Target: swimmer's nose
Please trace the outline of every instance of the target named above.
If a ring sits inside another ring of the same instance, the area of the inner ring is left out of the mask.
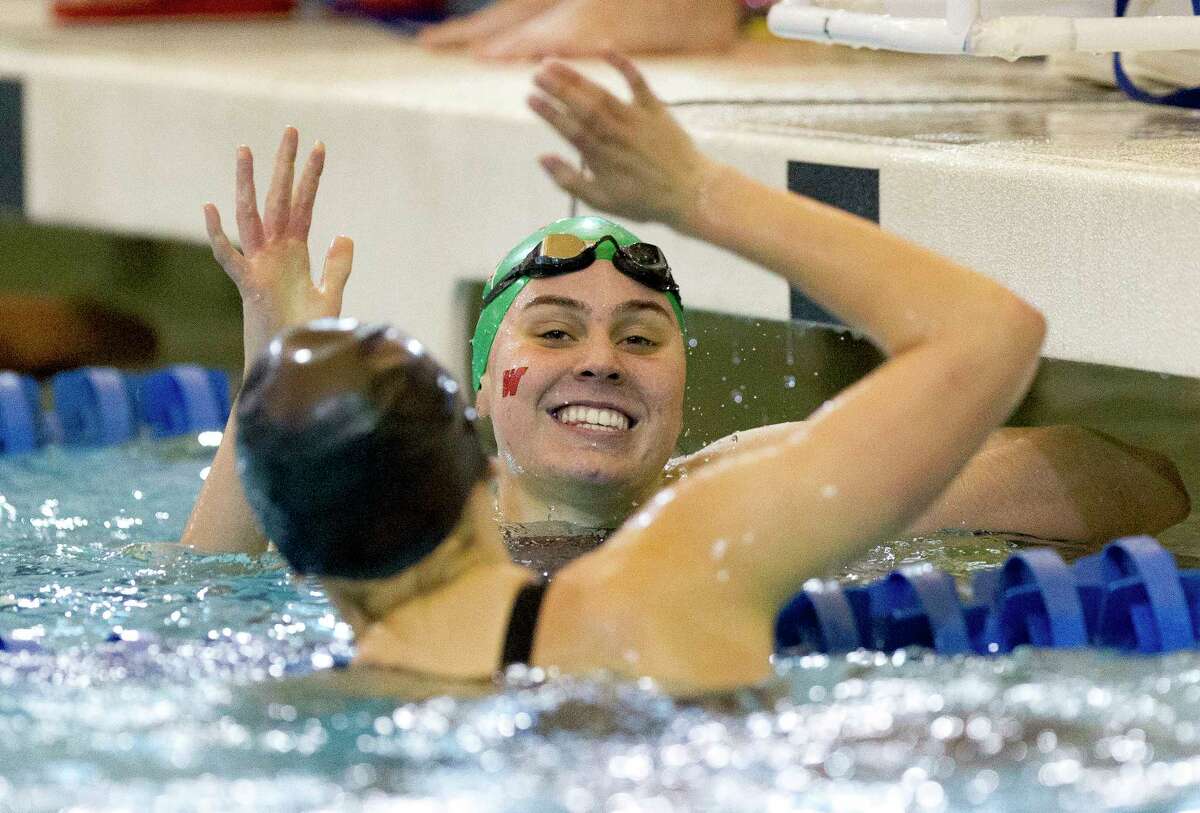
[[[622,383],[625,377],[616,352],[611,343],[604,340],[590,342],[586,347],[583,356],[576,365],[574,373],[576,378],[582,380],[604,380],[610,383]]]

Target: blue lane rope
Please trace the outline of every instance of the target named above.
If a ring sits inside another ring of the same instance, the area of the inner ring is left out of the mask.
[[[1171,555],[1148,536],[1124,540],[1122,544],[1109,546],[1102,555],[1101,571],[1108,588],[1105,592],[1099,615],[1098,634],[1100,644],[1146,652],[1165,652],[1196,647],[1196,640],[1185,595]]]
[[[906,636],[916,635],[920,644],[948,654],[966,653],[972,650],[964,609],[958,601],[956,587],[952,577],[926,564],[895,571],[869,591],[873,619],[885,648],[899,648],[907,645]],[[904,642],[894,647],[892,642]]]
[[[98,446],[118,444],[134,437],[136,426],[125,379],[117,369],[101,367],[91,367],[59,373],[51,381],[54,402],[63,432],[63,443],[72,446]]]
[[[1002,567],[976,573],[973,580],[974,603],[963,605],[950,575],[927,566],[897,571],[880,581],[864,586],[840,587],[835,583],[810,584],[783,609],[776,624],[777,647],[831,653],[863,648],[890,651],[913,646],[929,648],[943,654],[1003,654],[1023,645],[1051,648],[1101,647],[1136,653],[1158,653],[1200,648],[1200,571],[1177,571],[1173,556],[1150,536],[1119,538],[1099,553],[1067,566],[1055,551],[1044,549],[1023,550],[1010,557]]]
[[[1120,52],[1113,52],[1113,67],[1117,86],[1131,99],[1146,103],[1191,108],[1200,108],[1200,87],[1183,89],[1164,94],[1152,94],[1137,87],[1124,69]],[[1115,9],[1115,16],[1119,18],[1124,17],[1130,0],[1116,0]],[[1200,0],[1191,0],[1193,15],[1200,16]]]
[[[987,628],[987,641],[996,643],[998,651],[1008,651],[1021,644],[1057,648],[1082,647],[1089,643],[1083,607],[1072,572],[1058,555],[1048,550],[1036,549],[1020,552],[1012,556],[1000,570],[1000,578],[994,598],[996,611],[988,615],[993,624]]]
[[[230,413],[230,386],[225,372],[192,365],[177,365],[145,374],[133,374],[106,367],[81,368],[60,373],[49,381],[52,409],[42,409],[42,389],[32,377],[0,370],[0,456],[31,452],[45,445],[104,446],[127,442],[144,429],[159,439],[222,429]]]
[[[780,612],[776,627],[777,648],[831,653],[846,652],[861,648],[889,651],[917,646],[945,654],[1002,654],[1024,645],[1053,649],[1104,648],[1131,653],[1150,654],[1200,648],[1196,633],[1200,619],[1200,571],[1177,571],[1172,555],[1151,537],[1118,538],[1101,552],[1067,566],[1053,550],[1027,550],[1016,553],[1000,568],[979,572],[974,579],[977,603],[961,604],[951,576],[928,566],[906,568],[870,585],[841,588],[837,583],[812,581]],[[145,633],[132,637],[114,632],[105,643],[135,648],[152,646],[158,639]],[[43,652],[36,642],[0,639],[0,652]]]
[[[150,427],[155,437],[170,437],[206,430],[219,430],[224,426],[229,410],[227,378],[222,373],[193,365],[178,365],[142,377],[135,382],[134,391],[143,423]]]
[[[0,454],[7,454],[27,452],[37,448],[39,443],[40,402],[36,383],[32,378],[11,372],[0,372]]]

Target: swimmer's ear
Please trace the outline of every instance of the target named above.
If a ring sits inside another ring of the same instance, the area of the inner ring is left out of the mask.
[[[490,380],[490,371],[486,371],[481,378],[481,386],[476,396],[475,408],[479,417],[489,418],[491,413]]]

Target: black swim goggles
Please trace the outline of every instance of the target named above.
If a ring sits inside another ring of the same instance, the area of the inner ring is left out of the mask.
[[[589,267],[597,260],[597,248],[606,242],[610,242],[613,248],[612,263],[621,273],[648,288],[670,294],[681,300],[678,286],[673,278],[668,262],[660,249],[654,245],[640,242],[622,247],[612,235],[605,235],[591,245],[573,234],[552,234],[547,236],[519,263],[497,280],[482,300],[485,307],[493,301],[505,290],[521,278],[544,278],[567,274]]]

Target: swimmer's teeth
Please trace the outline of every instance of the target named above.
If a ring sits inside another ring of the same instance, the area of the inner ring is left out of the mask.
[[[611,430],[627,430],[629,426],[629,419],[621,413],[614,410],[602,409],[583,406],[571,405],[559,409],[556,413],[556,417],[559,422],[566,424],[584,425],[590,428],[599,428]]]

